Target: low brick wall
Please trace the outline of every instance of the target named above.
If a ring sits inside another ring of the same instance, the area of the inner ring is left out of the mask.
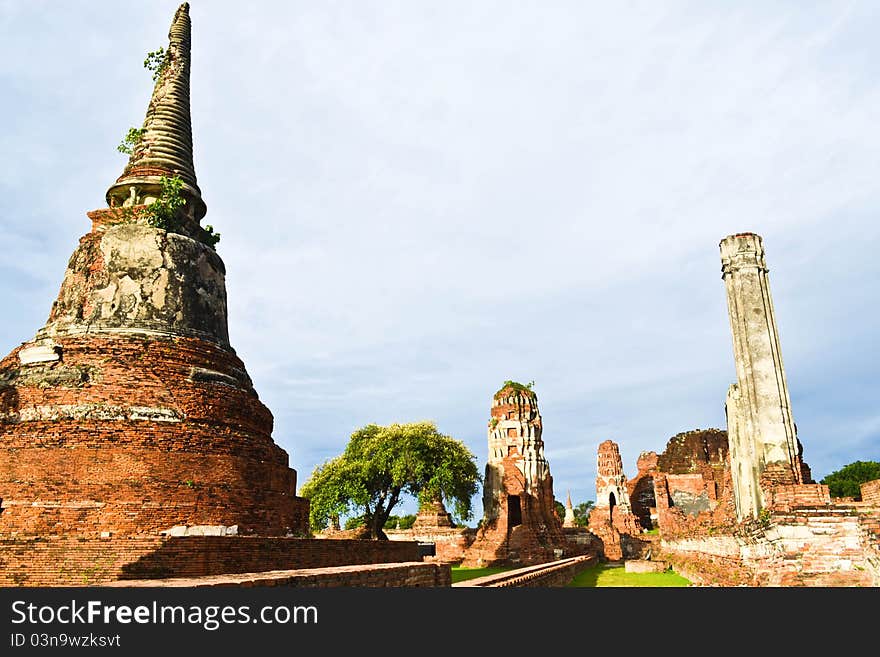
[[[104,585],[110,587],[253,587],[260,586],[289,587],[371,587],[447,587],[451,585],[451,570],[449,564],[408,562],[406,563],[358,565],[324,568],[263,572],[189,578],[179,578],[144,580],[128,580],[112,582]]]
[[[101,585],[116,580],[190,577],[363,564],[421,562],[417,542],[236,536],[197,536],[163,537],[150,536],[89,539],[73,537],[27,538],[0,538],[0,586],[70,586]]]
[[[423,558],[427,561],[433,561],[452,564],[461,562],[468,547],[473,543],[477,529],[468,527],[448,528],[396,530],[385,530],[386,534],[391,541],[410,541],[434,543],[435,547],[435,556]]]
[[[565,586],[579,573],[593,566],[598,562],[598,557],[591,555],[584,555],[547,563],[536,565],[463,581],[452,585],[455,587],[561,587]]]
[[[828,486],[821,484],[790,484],[788,485],[777,485],[765,491],[768,506],[777,511],[787,511],[802,506],[831,505],[831,500]]]
[[[661,558],[670,562],[675,570],[694,582],[706,586],[762,586],[854,587],[877,586],[880,581],[876,552],[871,543],[874,514],[869,511],[842,505],[820,505],[813,507],[802,506],[787,512],[773,512],[767,526],[754,528],[751,534],[704,537],[663,541]]]

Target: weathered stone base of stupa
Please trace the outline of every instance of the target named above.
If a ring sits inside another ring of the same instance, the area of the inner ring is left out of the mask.
[[[242,364],[232,351],[203,340],[180,337],[159,338],[106,333],[62,336],[48,342],[23,344],[0,363],[0,536],[99,536],[154,535],[178,525],[236,526],[238,534],[281,536],[308,533],[308,501],[296,496],[296,472],[288,466],[288,454],[271,440],[272,415],[257,397]]]

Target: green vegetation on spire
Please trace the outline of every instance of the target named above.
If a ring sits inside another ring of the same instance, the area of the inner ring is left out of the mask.
[[[495,393],[494,398],[498,398],[502,396],[502,392],[508,389],[512,389],[517,392],[530,396],[536,400],[537,396],[533,389],[535,382],[531,380],[528,384],[524,384],[510,380],[506,380],[501,388]]]
[[[121,142],[117,147],[117,150],[121,153],[131,155],[134,149],[141,140],[145,131],[143,128],[139,129],[131,127]]]
[[[186,202],[181,193],[183,181],[179,176],[169,177],[162,176],[160,180],[161,190],[160,197],[148,207],[149,224],[164,230],[176,232],[180,230],[180,216],[179,211]]]
[[[144,67],[151,71],[153,81],[156,82],[162,74],[167,66],[169,59],[164,47],[160,47],[158,50],[149,52],[148,53],[144,61]]]

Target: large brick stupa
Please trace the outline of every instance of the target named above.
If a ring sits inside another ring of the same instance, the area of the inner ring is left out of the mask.
[[[272,440],[273,416],[257,395],[244,365],[228,342],[225,267],[215,248],[214,235],[199,224],[207,212],[194,171],[189,96],[191,26],[188,3],[178,7],[169,32],[169,42],[140,134],[124,172],[106,191],[107,207],[87,213],[93,224],[70,258],[59,293],[44,327],[0,362],[0,540],[26,542],[36,537],[62,536],[88,540],[187,532],[280,537],[308,533],[308,501],[296,496],[296,472],[289,467],[288,453]],[[175,212],[175,197],[184,202]],[[160,215],[159,206],[172,212]]]

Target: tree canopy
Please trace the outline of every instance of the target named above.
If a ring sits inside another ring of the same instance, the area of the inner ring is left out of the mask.
[[[315,468],[310,478],[301,488],[300,495],[310,500],[310,524],[313,531],[325,528],[330,518],[356,514],[363,515],[365,525],[373,539],[387,539],[383,529],[394,508],[408,495],[418,498],[420,505],[436,500],[442,500],[457,518],[464,521],[472,517],[472,501],[481,480],[474,456],[463,442],[439,432],[434,422],[423,421],[385,426],[369,424],[353,432],[343,453]]]
[[[576,526],[581,527],[587,527],[589,524],[589,516],[591,511],[594,506],[594,502],[590,500],[576,504],[573,508]]]
[[[856,500],[861,500],[860,484],[880,479],[880,462],[872,461],[855,461],[821,479],[820,483],[828,486],[830,495],[834,497],[850,497]]]

